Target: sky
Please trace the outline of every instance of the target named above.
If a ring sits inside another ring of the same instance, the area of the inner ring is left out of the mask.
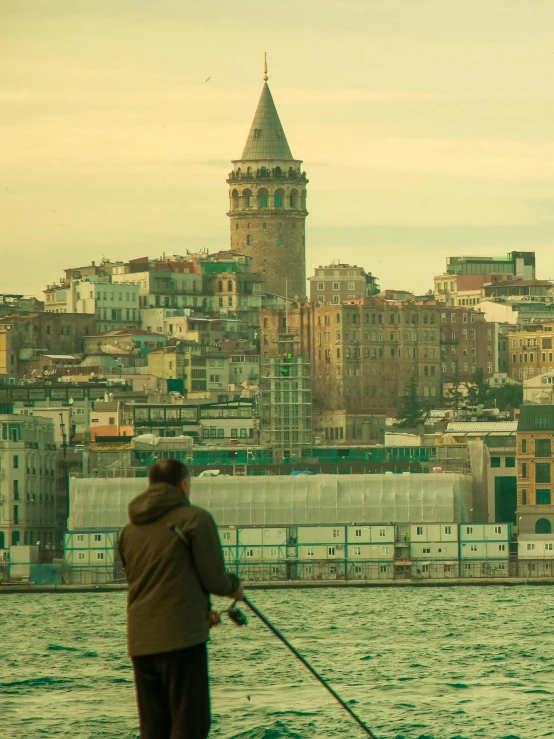
[[[38,295],[62,276],[63,270],[106,257],[113,260],[229,248],[227,175],[231,159],[240,157],[261,89],[264,51],[268,53],[269,83],[293,156],[303,160],[308,177],[307,271],[336,259],[361,266],[379,276],[381,287],[426,292],[444,269],[446,256],[466,254],[503,255],[512,250],[536,250],[539,278],[554,278],[554,57],[552,0],[321,0],[268,3],[253,0],[25,0],[0,0],[0,291]]]

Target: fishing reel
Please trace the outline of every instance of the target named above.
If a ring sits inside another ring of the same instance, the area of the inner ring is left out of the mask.
[[[236,601],[227,610],[227,614],[230,620],[234,622],[238,626],[243,626],[247,625],[248,621],[247,617],[241,610],[237,608]]]

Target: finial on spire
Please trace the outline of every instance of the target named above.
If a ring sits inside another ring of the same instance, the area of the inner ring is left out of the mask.
[[[267,52],[264,52],[264,74],[263,78],[266,83],[268,81],[268,77],[267,58]]]

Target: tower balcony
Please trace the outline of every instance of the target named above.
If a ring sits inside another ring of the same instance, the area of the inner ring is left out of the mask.
[[[239,168],[230,172],[227,180],[227,184],[243,182],[248,183],[248,182],[289,181],[298,182],[304,184],[308,183],[307,174],[291,167],[287,170],[277,167],[273,168],[261,167],[254,170],[249,167],[245,172]]]

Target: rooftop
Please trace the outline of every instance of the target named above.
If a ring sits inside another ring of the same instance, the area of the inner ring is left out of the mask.
[[[520,410],[519,420],[517,428],[518,432],[554,431],[554,405],[523,405]]]
[[[292,155],[267,82],[265,81],[246,143],[240,161],[265,160],[294,160]]]

